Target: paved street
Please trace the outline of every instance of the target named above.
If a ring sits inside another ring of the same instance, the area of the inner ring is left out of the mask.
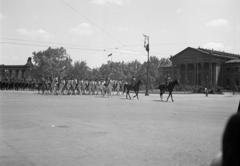
[[[140,100],[126,100],[124,96],[103,97],[97,96],[55,96],[45,95],[45,96],[30,92],[2,92],[0,94],[0,166],[146,166],[207,166],[211,160],[220,150],[221,137],[226,121],[232,113],[236,112],[240,96],[224,95],[209,95],[208,98],[201,94],[178,94],[174,95],[175,102],[159,102],[159,95],[151,95],[147,97],[140,95]]]

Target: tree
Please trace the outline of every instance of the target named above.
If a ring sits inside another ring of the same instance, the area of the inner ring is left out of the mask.
[[[33,52],[34,68],[34,72],[37,73],[38,77],[40,78],[42,77],[47,78],[62,77],[66,77],[69,73],[69,69],[70,71],[72,67],[71,62],[72,62],[71,58],[68,55],[65,48],[62,47],[58,48],[53,48],[49,47],[46,51]]]
[[[112,62],[108,61],[108,63],[106,64],[102,64],[100,68],[99,69],[99,73],[102,79],[104,79],[108,77],[110,77],[112,70],[113,65]]]
[[[172,65],[172,63],[169,58],[161,58],[159,61],[159,67],[164,67]]]
[[[86,62],[84,61],[79,61],[75,62],[71,72],[73,78],[76,78],[81,80],[88,79],[90,75],[90,68],[88,67]]]
[[[94,70],[93,68],[89,74],[91,75],[91,79],[94,80],[101,80],[102,79],[99,71],[99,68],[94,68]]]

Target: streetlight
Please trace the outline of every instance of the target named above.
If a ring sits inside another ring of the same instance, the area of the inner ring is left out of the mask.
[[[144,46],[147,52],[148,57],[147,66],[147,80],[146,89],[145,96],[149,96],[148,87],[149,89],[149,36],[144,34],[143,33],[144,39]]]
[[[111,70],[110,68],[111,72],[110,70],[110,76],[109,77],[113,75],[113,71],[112,70],[113,66],[112,57],[112,53],[110,53],[109,55],[108,53],[108,58],[111,57],[110,66]]]

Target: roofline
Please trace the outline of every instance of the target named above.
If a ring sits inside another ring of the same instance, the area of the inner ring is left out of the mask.
[[[171,57],[170,60],[171,60],[177,56],[177,55],[181,54],[185,51],[189,49],[191,49],[197,51],[206,55],[209,55],[214,56],[219,58],[234,59],[239,59],[240,57],[239,55],[239,57],[235,56],[236,57],[231,57],[227,55],[218,55],[214,53],[210,53],[201,49],[199,49],[191,47],[188,47],[178,53]]]
[[[0,68],[7,68],[5,69],[10,68],[27,68],[31,66],[27,65],[2,65],[4,64],[0,65]]]
[[[188,47],[183,50],[179,52],[170,58],[170,61],[173,57],[174,58],[178,55],[182,53],[188,49],[192,49],[195,50],[197,49],[190,47]]]

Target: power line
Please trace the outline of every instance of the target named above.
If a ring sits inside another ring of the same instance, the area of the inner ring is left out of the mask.
[[[76,47],[80,46],[81,47],[86,47],[82,45],[78,45],[69,43],[56,42],[48,41],[50,42],[45,41],[31,40],[24,39],[14,38],[4,37],[0,37],[0,39],[13,41],[24,42],[29,42],[33,43],[31,42],[38,43],[42,43],[46,44],[46,43],[58,45],[65,45],[78,46]]]
[[[68,47],[86,48],[90,48],[85,45],[81,45],[69,43],[55,42],[50,41],[48,42],[44,41],[30,40],[24,39],[14,38],[4,37],[0,37],[0,39],[5,40],[7,40],[7,42],[16,42],[22,44],[22,41],[24,45],[27,41],[27,45],[29,42],[30,44],[35,43],[47,44],[58,45]],[[99,48],[99,50],[111,50],[116,49],[116,50],[120,48],[117,47],[112,47],[114,48]],[[2,41],[5,42],[6,42],[6,41]]]
[[[29,46],[44,47],[50,47],[49,45],[39,44],[22,43],[16,42],[8,42],[0,41],[0,44],[7,44],[11,45],[24,46]],[[77,49],[87,51],[101,51],[103,52],[107,50],[103,49],[97,49],[91,48],[77,47],[66,47],[69,49]]]
[[[202,42],[160,42],[162,43],[152,44],[151,47],[157,47],[165,45],[184,45],[189,44],[187,45],[194,44],[198,44]],[[134,44],[126,44],[122,46],[124,47],[142,47],[142,43],[136,44],[138,43]]]
[[[18,42],[10,41],[0,41],[0,44],[14,45],[19,46],[25,46],[30,47],[28,46],[33,47],[33,46],[37,47],[42,47],[47,48],[45,47],[50,47],[49,45],[43,44],[27,43]],[[67,49],[80,50],[86,51],[101,52],[105,52],[110,50],[106,49],[94,48],[78,47],[67,47]],[[141,53],[139,52],[134,52],[130,50],[119,50],[117,51],[121,54],[122,53],[130,55],[141,55]],[[113,49],[117,49],[115,48],[110,49],[113,51],[110,52],[115,52],[115,50]]]
[[[15,45],[30,46],[47,47],[49,47],[48,43],[56,46],[60,45],[61,46],[67,47],[69,49],[81,49],[85,50],[104,51],[119,51],[123,53],[132,54],[140,54],[142,53],[138,50],[127,49],[123,49],[119,47],[107,48],[91,48],[81,45],[71,44],[67,43],[55,42],[51,42],[41,41],[31,40],[15,38],[4,37],[0,37],[3,41],[0,41],[3,44],[11,44]]]
[[[113,52],[121,54],[124,54],[136,56],[145,56],[145,54],[139,50],[126,49],[118,48],[120,47],[108,48],[91,48],[84,46],[79,45],[62,43],[58,42],[49,42],[30,40],[16,38],[0,37],[0,39],[8,40],[6,41],[0,41],[0,44],[14,45],[19,46],[28,46],[28,47],[32,46],[39,47],[45,47],[43,48],[50,47],[49,43],[54,45],[51,47],[61,47],[63,46],[67,48],[68,49],[75,50],[79,50],[97,52]],[[170,53],[157,52],[153,52],[152,56],[156,56],[160,54],[168,54]],[[35,43],[32,43],[33,42]]]
[[[113,36],[103,28],[101,27],[93,21],[83,14],[81,12],[65,1],[64,0],[60,0],[60,2],[61,2],[66,6],[71,9],[79,15],[88,21],[101,31],[106,35],[113,40],[114,40],[120,44],[120,45],[124,45],[122,42],[115,37]]]
[[[130,50],[126,50],[117,48],[116,50],[116,48],[112,48],[112,49],[111,53],[112,51],[115,54],[122,56],[126,55],[134,57],[139,56],[143,57],[144,56],[146,55],[140,52],[134,52]],[[47,48],[45,47],[50,47],[49,45],[43,44],[26,43],[15,42],[11,41],[0,41],[0,45],[3,44],[12,45],[28,47],[34,47],[32,46],[38,47],[42,47]],[[79,50],[94,52],[101,52],[103,53],[110,50],[102,49],[89,48],[79,47],[69,47],[66,49]],[[158,53],[158,56],[160,54],[167,54],[165,53]],[[153,55],[153,56],[157,56],[157,55]]]

